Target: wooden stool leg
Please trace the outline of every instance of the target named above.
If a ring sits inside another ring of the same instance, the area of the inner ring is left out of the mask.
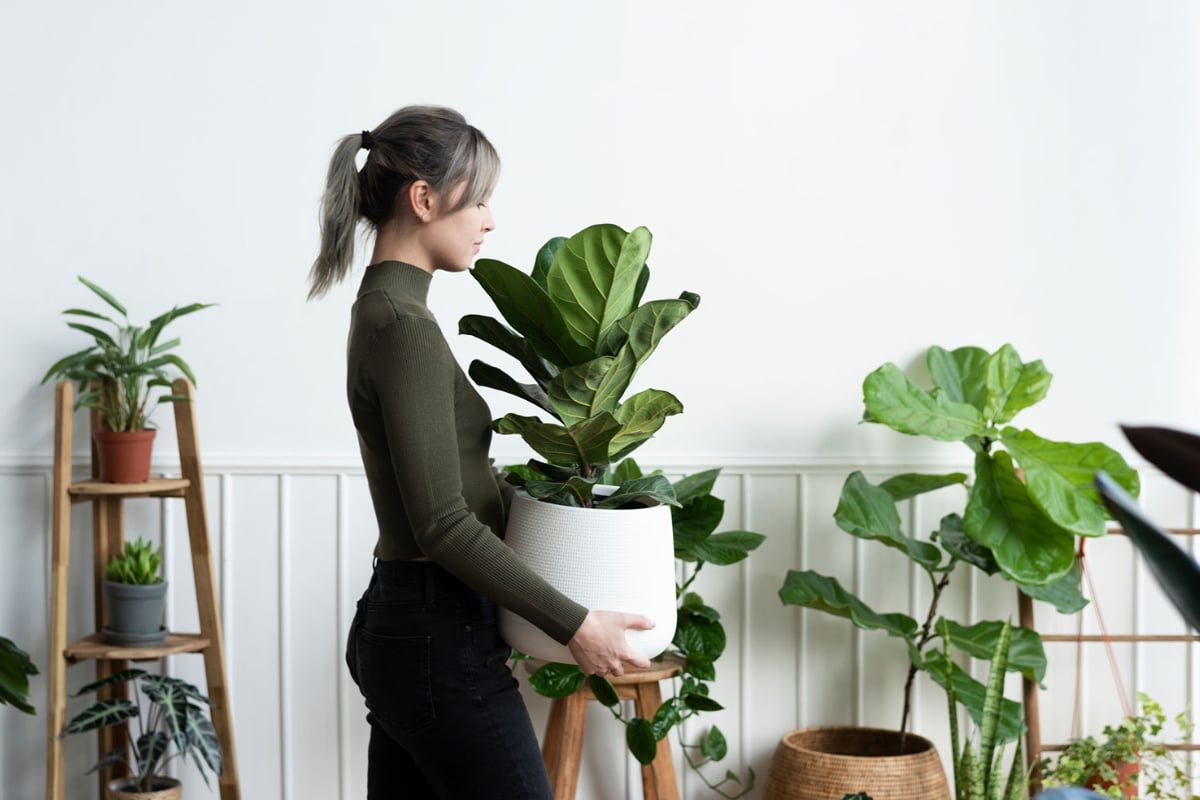
[[[657,742],[656,755],[651,763],[642,767],[643,791],[645,800],[678,800],[679,793],[670,745],[669,735]],[[636,684],[635,708],[637,715],[646,719],[652,719],[662,703],[660,688],[656,681]]]
[[[582,754],[584,726],[586,722],[588,697],[583,693],[577,692],[567,697],[555,699],[552,704],[543,745],[543,757],[554,793],[555,800],[574,800],[576,792]]]

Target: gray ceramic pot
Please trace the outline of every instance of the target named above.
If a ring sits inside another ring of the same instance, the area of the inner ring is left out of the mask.
[[[107,642],[124,646],[141,646],[161,643],[165,639],[167,631],[162,622],[167,585],[165,581],[160,583],[143,585],[121,583],[105,580],[103,587],[108,624],[102,632]]]

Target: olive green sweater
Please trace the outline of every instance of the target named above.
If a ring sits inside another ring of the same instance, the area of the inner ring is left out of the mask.
[[[402,262],[386,261],[367,267],[352,313],[348,345],[347,394],[379,527],[375,556],[382,560],[413,559],[426,555],[473,589],[530,621],[560,643],[570,641],[588,610],[569,599],[525,566],[501,540],[505,522],[507,485],[498,478],[488,454],[492,434],[490,410],[458,365],[426,302],[432,274]]]

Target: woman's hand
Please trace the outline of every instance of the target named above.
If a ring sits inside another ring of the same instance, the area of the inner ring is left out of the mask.
[[[589,611],[584,621],[568,644],[569,649],[584,674],[622,676],[626,662],[640,668],[650,667],[650,662],[627,643],[625,635],[625,630],[648,630],[655,627],[655,623],[643,615],[629,613],[605,611]]]

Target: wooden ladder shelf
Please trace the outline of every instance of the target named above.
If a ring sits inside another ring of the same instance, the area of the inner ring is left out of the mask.
[[[225,669],[223,641],[207,523],[194,403],[194,387],[183,377],[174,383],[174,394],[186,395],[189,401],[174,403],[181,478],[152,478],[145,483],[119,484],[90,480],[72,483],[72,447],[73,385],[59,381],[56,392],[53,486],[51,603],[47,761],[47,800],[65,800],[64,740],[56,737],[66,723],[66,668],[81,661],[94,661],[98,681],[126,668],[130,661],[157,660],[172,654],[203,653],[212,721],[223,753],[223,770],[219,780],[220,800],[241,800]],[[171,633],[162,644],[143,647],[119,647],[106,643],[98,632],[67,643],[67,624],[71,506],[83,502],[91,502],[93,527],[95,631],[101,631],[107,622],[101,589],[108,557],[124,548],[124,500],[135,498],[180,498],[184,499],[200,627],[200,633]],[[98,730],[100,756],[128,741],[123,726]],[[109,769],[100,774],[100,794],[103,798],[105,783],[114,777]],[[108,696],[126,696],[126,687],[117,685]],[[90,423],[94,430],[100,421],[94,411]],[[93,476],[97,471],[93,452]]]

